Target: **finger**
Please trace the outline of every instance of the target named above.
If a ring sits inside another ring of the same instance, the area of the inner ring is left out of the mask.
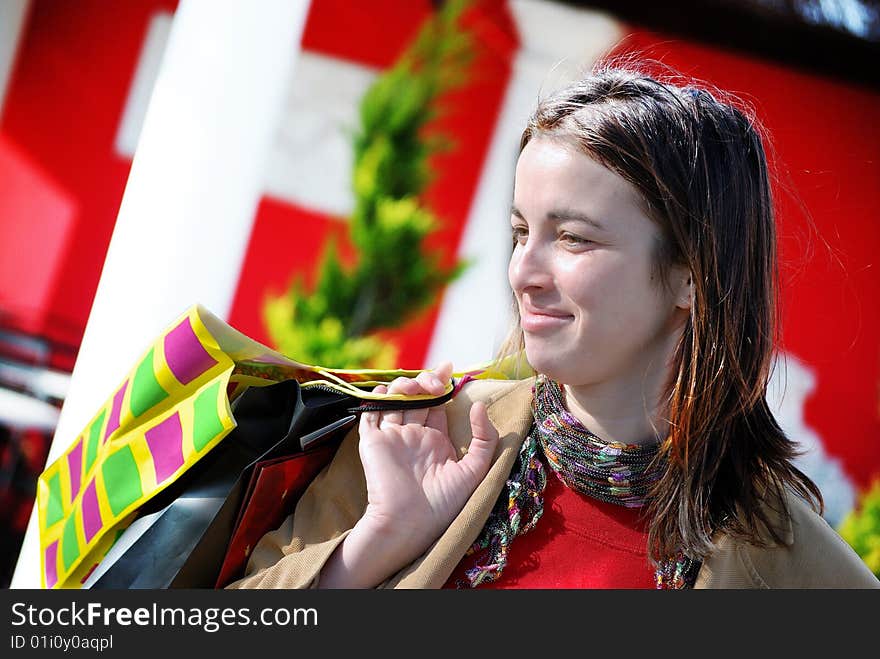
[[[413,379],[404,377],[397,377],[388,387],[388,393],[396,394],[413,395],[418,393],[422,393],[420,384]],[[391,410],[384,412],[380,424],[384,421],[385,423],[402,425],[404,422],[404,411],[400,409],[398,410]]]
[[[362,413],[359,422],[359,433],[363,437],[367,432],[378,429],[379,420],[379,416],[378,412],[372,411],[367,411]]]
[[[449,382],[453,371],[453,364],[447,360],[439,364],[433,371],[436,376],[444,386]]]
[[[367,411],[362,413],[359,422],[359,430],[362,436],[366,431],[377,429],[379,424],[379,412],[375,411]],[[380,384],[373,388],[372,393],[387,393],[387,387]]]
[[[433,371],[422,371],[414,378],[399,377],[392,381],[388,389],[388,393],[398,393],[410,396],[421,394],[439,396],[443,394],[450,379],[452,371],[452,362],[443,362]],[[428,421],[429,408],[416,408],[405,410],[396,410],[385,412],[383,418],[387,423],[396,424],[407,424],[411,423],[423,425]]]
[[[383,427],[387,425],[403,425],[403,410],[399,409],[395,410],[387,410],[380,413],[379,422],[380,427]]]
[[[402,422],[404,424],[413,424],[424,425],[426,424],[430,408],[426,407],[415,408],[404,410]]]
[[[395,409],[383,411],[380,416],[380,428],[384,424],[392,424],[401,425],[403,422],[403,410],[399,409]],[[406,393],[406,390],[411,386],[407,384],[408,379],[400,377],[392,381],[386,389],[387,393],[394,394]]]
[[[433,395],[441,395],[445,389],[444,383],[436,373],[429,371],[421,371],[415,379],[419,384],[424,392]]]
[[[408,395],[423,394],[427,394],[433,396],[438,396],[443,393],[443,383],[438,380],[436,375],[428,371],[423,371],[416,376],[414,381],[418,385],[418,389],[409,385]],[[406,424],[413,423],[423,426],[428,419],[428,406],[423,407],[411,408],[404,410],[402,423]]]
[[[485,477],[495,453],[499,440],[499,434],[489,419],[486,407],[483,403],[478,401],[473,404],[470,411],[470,420],[472,432],[472,439],[467,451],[461,462],[462,466],[470,472],[473,478],[474,486]]]
[[[442,381],[433,373],[429,371],[423,371],[416,376],[415,380],[419,385],[421,389],[418,393],[424,393],[430,395],[439,396],[444,392],[445,387]],[[410,409],[406,410],[403,415],[403,424],[413,424],[424,425],[427,421],[430,409],[427,405],[426,407]]]
[[[429,408],[425,424],[426,426],[437,430],[444,435],[448,437],[448,419],[445,405],[440,405]]]
[[[414,378],[399,377],[392,381],[388,388],[388,393],[399,393],[409,395],[415,394],[421,392],[421,386]]]

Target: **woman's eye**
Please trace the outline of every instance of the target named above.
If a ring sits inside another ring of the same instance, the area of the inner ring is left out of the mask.
[[[528,235],[528,228],[521,226],[512,226],[512,237],[515,242],[522,243],[527,239]]]
[[[560,236],[560,240],[569,245],[575,246],[579,246],[587,244],[593,241],[591,241],[569,233],[562,233]]]

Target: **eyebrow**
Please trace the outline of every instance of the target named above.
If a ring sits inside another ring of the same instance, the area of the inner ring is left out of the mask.
[[[552,221],[558,222],[571,220],[583,222],[602,232],[607,232],[607,229],[599,222],[582,212],[573,209],[565,208],[560,208],[548,212],[547,218]],[[516,206],[512,203],[511,208],[511,214],[525,221],[524,216]]]

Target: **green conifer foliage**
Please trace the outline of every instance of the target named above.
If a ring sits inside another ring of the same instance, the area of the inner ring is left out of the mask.
[[[878,479],[868,491],[862,493],[857,508],[848,514],[841,524],[838,530],[840,534],[860,556],[876,576],[880,577],[880,479]]]
[[[375,335],[378,330],[397,327],[435,301],[440,290],[463,270],[463,262],[444,268],[436,254],[425,254],[423,240],[438,226],[438,220],[420,197],[431,180],[430,155],[452,147],[444,135],[425,135],[425,127],[438,115],[438,98],[446,91],[462,83],[471,57],[470,38],[457,25],[465,4],[463,0],[447,1],[424,26],[416,39],[390,70],[382,74],[363,96],[359,109],[360,125],[353,138],[354,158],[353,185],[356,204],[349,225],[349,236],[358,256],[350,268],[341,263],[335,242],[328,240],[318,267],[313,290],[308,291],[301,277],[295,278],[286,295],[268,298],[264,306],[264,319],[276,349],[302,362],[337,368],[388,368],[396,366],[397,347]]]

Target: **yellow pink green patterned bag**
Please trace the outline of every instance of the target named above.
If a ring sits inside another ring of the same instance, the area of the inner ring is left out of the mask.
[[[417,400],[434,398],[427,395],[375,394],[370,391],[376,384],[390,381],[399,376],[414,377],[419,370],[339,370],[306,365],[279,354],[239,332],[198,304],[186,311],[150,347],[65,453],[44,470],[38,481],[37,496],[40,536],[42,584],[46,588],[79,588],[145,503],[176,481],[236,427],[230,403],[247,388],[296,379],[302,387],[323,386],[367,400]],[[506,374],[485,366],[455,375],[459,378],[506,378]]]

